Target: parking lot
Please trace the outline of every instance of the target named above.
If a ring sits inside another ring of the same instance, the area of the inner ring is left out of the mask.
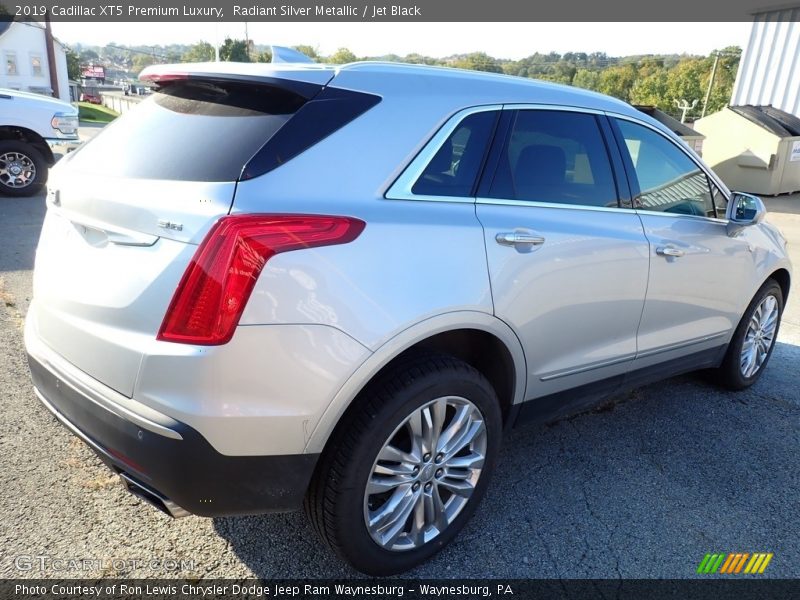
[[[682,377],[643,388],[619,398],[612,406],[551,425],[518,429],[507,439],[493,483],[477,514],[451,546],[409,575],[417,577],[611,578],[690,578],[706,552],[773,552],[767,577],[800,578],[800,288],[794,291],[771,362],[759,384],[737,395],[720,391],[697,376]],[[0,577],[93,577],[120,573],[138,577],[226,577],[303,578],[356,576],[317,540],[302,513],[235,518],[172,520],[127,494],[93,454],[56,422],[31,391],[22,338],[22,324],[32,293],[31,273],[36,242],[44,212],[44,197],[29,199],[0,198],[0,533]],[[769,200],[770,217],[790,239],[796,270],[800,264],[800,195]]]

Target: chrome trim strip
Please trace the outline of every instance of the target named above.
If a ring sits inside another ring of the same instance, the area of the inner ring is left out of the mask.
[[[503,104],[493,104],[468,108],[458,112],[448,119],[404,170],[400,176],[389,188],[384,197],[390,200],[407,200],[441,202],[474,203],[474,198],[443,196],[416,195],[412,193],[413,186],[432,159],[452,133],[464,118],[477,113],[502,110]]]
[[[617,358],[590,364],[579,367],[569,369],[550,373],[540,376],[540,381],[548,381],[601,368],[616,365],[625,362],[633,361],[636,358],[636,354],[630,354]]]
[[[665,352],[675,350],[694,345],[719,338],[727,336],[729,332],[720,332],[720,333],[704,336],[686,341],[676,343],[663,346],[639,353],[636,354],[636,359],[648,357]]]
[[[619,207],[607,207],[584,205],[578,205],[519,200],[513,199],[499,199],[493,198],[479,197],[475,200],[477,204],[492,205],[503,205],[561,209],[580,210],[598,212],[621,212],[629,214],[633,214],[633,210],[629,208]]]
[[[523,103],[517,103],[513,104],[503,104],[503,110],[544,110],[566,112],[577,112],[598,115],[603,115],[604,111],[596,109],[575,106],[555,104]]]
[[[729,221],[725,219],[706,217],[700,215],[696,215],[676,213],[669,213],[662,211],[652,211],[644,209],[634,209],[636,213],[645,216],[655,216],[677,218],[684,218],[697,219],[709,222],[714,222],[727,225]]]

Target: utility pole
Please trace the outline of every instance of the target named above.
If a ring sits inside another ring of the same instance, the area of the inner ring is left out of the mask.
[[[705,116],[707,108],[717,69],[720,56],[719,52],[715,53],[715,57],[710,78],[704,101],[703,106],[701,113],[701,119]]]
[[[60,94],[54,46],[54,41],[51,28],[50,19],[50,10],[46,10],[45,15],[45,36],[49,76],[53,97],[60,98]]]

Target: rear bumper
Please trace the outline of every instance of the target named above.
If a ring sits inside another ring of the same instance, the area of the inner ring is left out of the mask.
[[[116,407],[107,399],[101,404],[80,390],[81,386],[50,365],[29,354],[29,363],[36,394],[49,410],[66,426],[90,446],[109,467],[122,476],[129,490],[177,517],[188,513],[204,516],[240,515],[293,510],[300,506],[318,458],[316,454],[261,456],[232,456],[220,454],[201,434],[186,424],[170,419],[157,423],[130,414],[128,407]]]

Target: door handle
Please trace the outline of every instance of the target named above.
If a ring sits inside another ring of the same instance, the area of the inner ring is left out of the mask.
[[[508,232],[498,233],[495,238],[498,244],[506,246],[514,246],[528,244],[535,246],[544,244],[545,238],[536,234],[517,231],[513,232]]]
[[[656,253],[661,256],[672,257],[682,257],[685,255],[684,251],[671,245],[659,247],[656,248]]]

